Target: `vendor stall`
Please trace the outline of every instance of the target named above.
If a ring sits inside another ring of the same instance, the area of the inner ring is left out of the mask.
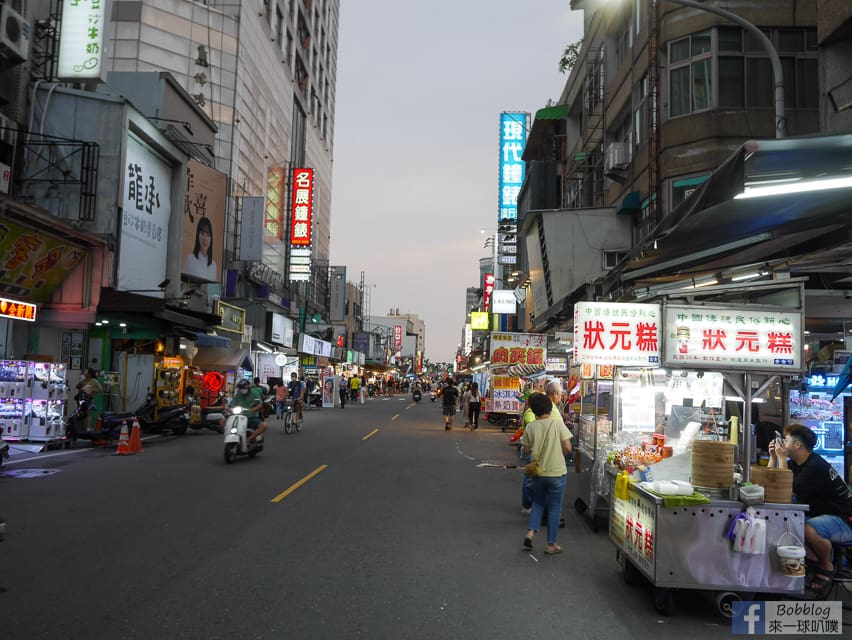
[[[749,428],[741,439],[738,421],[727,416],[728,403],[742,403],[744,424],[748,424],[754,388],[758,394],[782,374],[793,375],[801,369],[801,311],[766,307],[655,305],[624,305],[612,303],[579,303],[575,309],[576,360],[596,362],[608,356],[620,365],[614,369],[612,389],[612,425],[608,444],[596,428],[592,488],[610,504],[609,534],[628,582],[642,574],[656,587],[655,605],[662,613],[672,613],[674,589],[714,590],[720,613],[731,616],[731,602],[754,592],[801,593],[804,588],[804,524],[807,505],[792,505],[790,489],[771,493],[779,503],[765,503],[761,488],[748,484],[753,443]],[[628,365],[633,356],[649,362],[643,368]],[[623,318],[627,306],[628,317],[645,318],[632,324]]]

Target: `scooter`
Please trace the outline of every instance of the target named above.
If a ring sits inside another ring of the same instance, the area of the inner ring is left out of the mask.
[[[412,397],[413,401],[418,403],[421,399],[421,391],[419,387],[415,387],[415,388],[412,393]]]
[[[433,389],[431,390],[430,391],[430,400],[433,402],[435,402],[437,398],[437,392]]]
[[[142,431],[152,433],[173,433],[177,435],[184,435],[187,431],[190,421],[189,417],[190,409],[188,405],[182,404],[159,408],[156,419],[154,417],[154,413],[157,408],[155,398],[152,393],[148,393],[145,402],[132,415],[138,419]]]
[[[132,424],[134,413],[103,413],[98,417],[98,421],[94,430],[87,429],[89,413],[93,406],[91,399],[85,396],[81,396],[78,401],[78,406],[68,419],[66,425],[66,439],[64,444],[65,448],[73,447],[78,439],[90,441],[94,445],[108,444],[112,441],[119,438],[123,422],[127,423],[129,428]]]
[[[249,445],[248,438],[252,431],[248,429],[248,418],[243,413],[243,407],[235,407],[229,410],[230,414],[225,424],[224,449],[224,457],[226,464],[230,464],[236,460],[238,456],[246,455],[250,458],[254,458],[263,448],[263,435],[259,437]]]

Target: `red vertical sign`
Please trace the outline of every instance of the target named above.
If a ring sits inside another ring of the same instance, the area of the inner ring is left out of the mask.
[[[491,297],[494,289],[495,281],[495,276],[491,273],[486,273],[484,277],[483,297],[484,311],[488,312],[490,307]]]
[[[393,328],[393,348],[394,352],[398,352],[402,347],[402,325],[395,325]]]
[[[310,246],[311,242],[312,209],[313,201],[313,168],[294,168],[293,173],[292,206],[290,240],[291,246]]]

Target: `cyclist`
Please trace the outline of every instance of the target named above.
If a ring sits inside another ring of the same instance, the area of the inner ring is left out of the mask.
[[[289,394],[293,401],[293,407],[300,421],[302,418],[302,407],[305,390],[305,384],[298,379],[297,373],[293,372],[291,375],[291,380],[288,385]]]

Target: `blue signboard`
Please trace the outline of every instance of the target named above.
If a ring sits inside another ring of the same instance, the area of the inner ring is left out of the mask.
[[[525,168],[522,156],[526,142],[529,119],[529,113],[523,112],[502,112],[500,116],[500,151],[499,174],[498,213],[498,222],[517,222],[517,198],[524,180],[524,172]]]

